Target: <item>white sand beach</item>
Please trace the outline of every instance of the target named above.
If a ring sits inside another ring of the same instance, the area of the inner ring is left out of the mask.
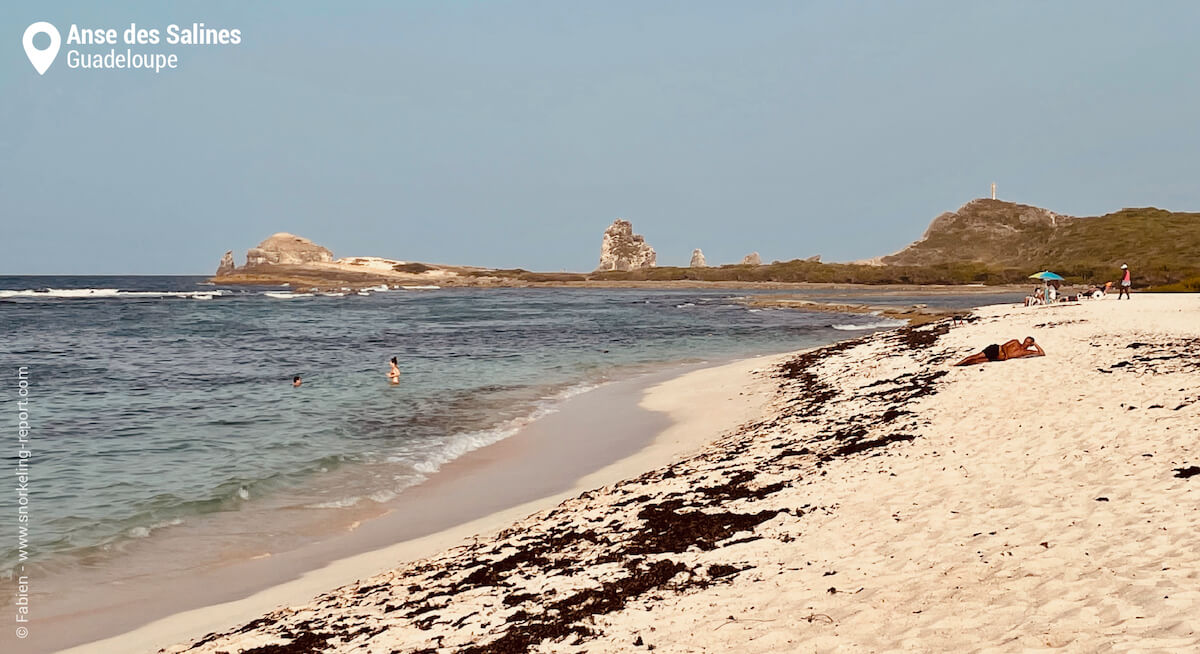
[[[1139,294],[1131,301],[1107,300],[1042,308],[996,306],[978,310],[966,326],[937,325],[887,332],[811,351],[701,371],[661,385],[648,394],[643,405],[669,414],[674,423],[649,450],[582,481],[569,493],[498,514],[449,533],[372,554],[371,564],[321,571],[305,587],[161,621],[129,636],[76,650],[137,652],[153,643],[167,652],[611,652],[1022,651],[1198,651],[1200,645],[1200,372],[1200,296]],[[1029,335],[1037,339],[1048,355],[960,368],[951,364],[987,345]],[[346,576],[371,567],[392,569],[367,578]],[[173,644],[168,637],[190,631],[193,641]],[[298,589],[325,593],[296,603]]]

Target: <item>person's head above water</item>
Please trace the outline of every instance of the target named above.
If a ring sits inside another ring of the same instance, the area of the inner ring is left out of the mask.
[[[395,358],[394,356],[390,359],[390,363],[394,365],[398,365],[398,361],[396,356]]]
[[[303,383],[302,382],[300,375],[295,375],[292,382],[294,387],[299,386]]]

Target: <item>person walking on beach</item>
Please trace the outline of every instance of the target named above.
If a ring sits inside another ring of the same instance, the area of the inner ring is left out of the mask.
[[[387,376],[390,384],[395,385],[399,385],[400,372],[397,359],[395,356],[390,359],[390,368]]]
[[[1121,265],[1123,272],[1123,277],[1119,287],[1118,300],[1123,296],[1127,299],[1131,299],[1130,293],[1131,281],[1131,273],[1126,263]]]

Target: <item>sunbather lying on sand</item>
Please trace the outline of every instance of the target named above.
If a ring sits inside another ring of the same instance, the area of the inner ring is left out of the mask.
[[[955,365],[960,366],[980,364],[992,361],[1000,361],[1025,357],[1044,356],[1045,352],[1037,345],[1032,337],[1026,337],[1024,341],[1012,340],[1008,341],[1002,345],[992,344],[984,348],[982,352],[966,357]]]

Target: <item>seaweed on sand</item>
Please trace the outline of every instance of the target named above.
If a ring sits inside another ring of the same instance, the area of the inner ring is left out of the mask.
[[[663,559],[634,570],[629,575],[617,580],[605,582],[598,588],[586,589],[545,605],[539,614],[508,624],[508,628],[502,636],[487,643],[459,649],[459,654],[515,654],[528,652],[533,646],[547,640],[560,641],[571,636],[583,638],[594,636],[595,631],[581,623],[588,617],[616,612],[622,609],[631,601],[653,590],[665,587],[679,573],[688,571],[688,567],[682,563]]]

